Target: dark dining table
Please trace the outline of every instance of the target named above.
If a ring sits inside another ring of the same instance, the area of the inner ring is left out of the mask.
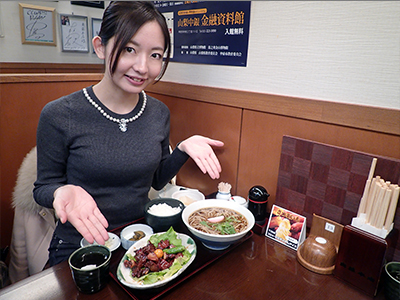
[[[315,273],[305,268],[297,261],[296,251],[265,236],[251,231],[239,242],[222,251],[211,250],[204,247],[201,242],[195,239],[198,249],[197,255],[193,264],[175,280],[159,288],[139,291],[124,286],[120,283],[115,275],[116,269],[125,252],[122,246],[113,252],[110,268],[110,279],[105,288],[94,294],[84,294],[79,292],[75,285],[67,262],[54,266],[0,290],[0,299],[22,299],[26,300],[35,299],[39,300],[48,299],[66,300],[77,299],[118,299],[122,300],[136,299],[140,300],[155,299],[188,299],[192,300],[201,299],[241,299],[321,299],[325,300],[350,299],[384,299],[383,292],[380,288],[377,296],[373,297],[330,274],[324,275]],[[180,228],[177,232],[186,230]]]

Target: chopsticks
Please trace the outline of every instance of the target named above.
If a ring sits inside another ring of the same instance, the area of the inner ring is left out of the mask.
[[[394,219],[395,215],[400,192],[400,187],[397,185],[391,185],[392,195],[389,206],[389,208],[385,222],[384,228],[387,230],[391,227],[390,226]]]
[[[368,199],[370,195],[370,191],[371,181],[376,167],[377,159],[378,158],[373,158],[373,161],[372,161],[369,173],[366,183],[363,193],[363,195],[360,204],[357,216],[358,216],[359,218],[361,213],[365,213],[369,202]]]
[[[368,178],[366,182],[357,215],[358,218],[365,216],[365,223],[378,229],[384,229],[388,231],[390,229],[394,219],[400,192],[400,187],[396,184],[386,181],[379,176],[372,178],[376,167],[377,159],[373,158]]]

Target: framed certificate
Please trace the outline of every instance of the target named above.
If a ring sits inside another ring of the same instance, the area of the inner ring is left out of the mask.
[[[88,22],[88,18],[85,16],[72,15],[60,14],[60,24],[61,32],[62,52],[89,52],[89,45]]]
[[[91,18],[91,39],[92,39],[99,34],[101,26],[102,20],[103,19]],[[93,53],[95,53],[94,48],[93,49]]]
[[[22,44],[32,44],[45,45],[56,46],[55,12],[55,8],[53,8],[38,6],[19,3],[20,14],[21,34]]]
[[[78,5],[92,7],[104,9],[104,1],[71,1],[71,4],[76,5]]]
[[[93,18],[91,19],[92,27],[92,33],[91,37],[92,39],[99,34],[101,26],[102,20],[102,19]]]

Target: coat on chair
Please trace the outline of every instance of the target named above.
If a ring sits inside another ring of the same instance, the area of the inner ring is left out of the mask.
[[[42,207],[37,204],[33,197],[33,189],[37,173],[36,164],[37,160],[36,153],[36,147],[34,147],[27,155],[24,159],[19,170],[16,185],[13,192],[12,204],[15,210],[14,215],[14,220],[10,250],[10,256],[9,273],[11,284],[43,270],[48,260],[48,249],[56,224],[56,220],[54,210]]]

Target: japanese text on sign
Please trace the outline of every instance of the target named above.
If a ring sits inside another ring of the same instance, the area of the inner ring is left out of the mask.
[[[250,14],[250,1],[234,1],[229,3],[229,9],[224,1],[175,2],[155,1],[156,7],[163,13],[166,18],[173,44],[172,50],[171,61],[182,62],[240,66],[246,66],[247,60]]]

